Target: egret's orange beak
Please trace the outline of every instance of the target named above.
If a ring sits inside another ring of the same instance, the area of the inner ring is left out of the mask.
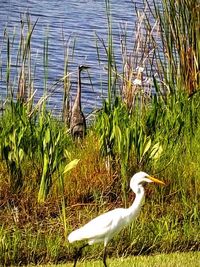
[[[155,178],[151,176],[146,177],[149,179],[153,182],[164,185],[166,184],[162,181]]]

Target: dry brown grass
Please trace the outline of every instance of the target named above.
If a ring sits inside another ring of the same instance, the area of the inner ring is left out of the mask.
[[[100,150],[99,141],[95,135],[91,134],[84,140],[85,141],[81,144],[78,142],[73,152],[73,158],[78,158],[80,160],[76,168],[75,168],[66,176],[65,181],[66,181],[65,188],[65,193],[68,198],[70,203],[73,204],[81,202],[89,202],[93,201],[95,197],[93,192],[96,192],[96,196],[100,197],[102,193],[108,194],[110,189],[111,188],[115,178],[115,176],[107,171],[105,161],[100,155]],[[78,148],[82,145],[83,149]]]

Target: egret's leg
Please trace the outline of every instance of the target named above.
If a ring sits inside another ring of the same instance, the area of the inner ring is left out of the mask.
[[[107,267],[106,259],[107,255],[106,247],[104,247],[103,261],[105,267]]]
[[[74,258],[74,263],[73,267],[76,267],[76,264],[78,260],[82,255],[82,249],[86,247],[87,246],[89,245],[87,244],[86,244],[82,246],[77,250],[79,251],[76,251]]]

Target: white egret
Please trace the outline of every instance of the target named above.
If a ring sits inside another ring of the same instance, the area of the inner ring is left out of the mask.
[[[98,242],[104,242],[104,251],[103,262],[105,267],[107,267],[106,260],[106,247],[109,240],[125,226],[132,222],[133,219],[135,219],[139,212],[144,201],[145,195],[144,187],[142,186],[146,183],[150,183],[153,182],[164,185],[165,183],[155,178],[150,176],[144,172],[138,172],[131,178],[130,183],[130,187],[135,194],[135,199],[132,205],[128,208],[118,208],[107,212],[95,218],[82,227],[70,233],[68,237],[69,242],[71,243],[75,241],[85,240],[88,242],[79,249],[75,257],[74,262],[74,267],[76,266],[76,263],[81,254],[82,249],[87,245],[91,245]]]

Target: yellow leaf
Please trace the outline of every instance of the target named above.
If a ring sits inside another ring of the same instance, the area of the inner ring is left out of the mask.
[[[69,171],[75,167],[76,167],[77,163],[78,165],[79,159],[75,159],[73,160],[65,166],[64,172],[63,173],[69,172]]]

